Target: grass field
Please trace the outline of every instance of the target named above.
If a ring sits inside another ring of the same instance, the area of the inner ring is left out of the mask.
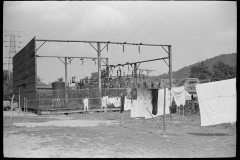
[[[80,158],[84,157],[99,158],[136,158],[156,158],[173,158],[232,157],[236,157],[236,124],[223,124],[212,126],[200,127],[200,115],[184,116],[172,115],[172,123],[169,116],[166,117],[166,135],[163,134],[163,126],[162,117],[155,118],[159,126],[151,119],[146,120],[142,119],[131,119],[129,111],[123,113],[123,121],[121,118],[121,114],[117,112],[78,114],[79,113],[64,115],[34,115],[30,114],[25,118],[21,113],[19,118],[15,112],[13,122],[13,126],[11,127],[9,111],[4,111],[3,118],[3,123],[4,157],[56,157],[65,157]]]

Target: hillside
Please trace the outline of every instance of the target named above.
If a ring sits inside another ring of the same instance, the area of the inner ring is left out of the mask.
[[[221,60],[224,63],[232,67],[232,66],[236,66],[237,62],[237,53],[234,53],[230,54],[223,54],[206,60],[202,62],[204,62],[206,66],[208,66],[211,71],[212,66],[216,63],[216,62]],[[191,69],[191,67],[198,65],[201,61],[200,62],[187,66],[186,66],[182,68],[177,71],[173,71],[172,75],[173,79],[184,79],[188,77]],[[162,75],[150,77],[150,81],[159,81],[161,79],[168,79],[169,77],[169,75],[167,74],[162,74]]]

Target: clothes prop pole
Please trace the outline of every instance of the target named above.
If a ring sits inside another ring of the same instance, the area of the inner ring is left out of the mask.
[[[160,129],[162,128],[158,125],[158,124],[155,119],[150,112],[147,107],[146,108],[156,123]]]

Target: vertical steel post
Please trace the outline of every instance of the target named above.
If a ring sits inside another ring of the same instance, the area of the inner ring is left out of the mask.
[[[165,124],[165,114],[166,100],[166,86],[164,89],[164,101],[163,114],[163,123],[164,135],[166,135],[165,129],[166,131]]]
[[[65,93],[66,103],[66,107],[68,103],[68,99],[67,88],[68,80],[67,67],[67,57],[65,57],[65,64],[64,62],[65,66]]]
[[[170,81],[170,107],[171,109],[172,103],[171,104],[172,93],[172,50],[171,46],[168,46],[169,56],[169,75],[170,79],[169,77]],[[171,121],[172,123],[172,118],[171,111],[170,109],[170,116]]]
[[[102,86],[101,79],[101,49],[100,42],[97,42],[97,46],[98,58],[98,75],[99,89],[100,104],[100,107],[102,107],[102,100],[101,102],[102,97],[102,93],[101,92],[102,88],[101,84]]]
[[[18,109],[18,117],[19,119],[19,114],[21,106],[20,108],[20,97],[21,99],[20,94],[20,85],[19,87],[19,97],[18,106],[19,104]]]
[[[136,89],[137,87],[137,63],[134,63],[134,83]]]

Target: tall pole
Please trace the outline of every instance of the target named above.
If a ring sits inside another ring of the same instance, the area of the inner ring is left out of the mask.
[[[102,107],[102,103],[101,98],[102,98],[101,87],[102,89],[101,84],[102,86],[101,81],[101,47],[99,42],[97,42],[97,46],[98,58],[98,75],[99,89],[100,104],[101,108]]]
[[[164,89],[164,101],[163,114],[163,123],[164,135],[166,135],[165,128],[165,114],[166,100],[166,86]]]
[[[68,100],[66,99],[68,99],[67,88],[68,80],[67,67],[67,57],[65,57],[65,64],[64,62],[65,66],[65,94],[66,102],[66,106],[68,104]]]
[[[137,86],[137,63],[134,63],[134,83],[136,89]]]
[[[172,89],[172,50],[171,46],[168,46],[169,54],[169,73],[170,79],[169,77],[170,81],[170,108],[168,109],[170,109],[172,105],[171,101],[172,95],[172,91],[171,93]],[[172,122],[171,110],[170,111],[170,118]]]

